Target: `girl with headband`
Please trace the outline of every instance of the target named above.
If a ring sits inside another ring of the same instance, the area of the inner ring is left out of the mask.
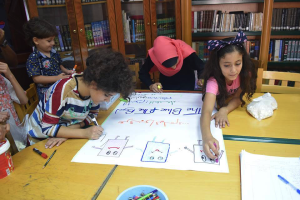
[[[248,40],[244,33],[240,31],[234,40],[229,41],[215,40],[210,40],[208,43],[208,49],[212,51],[209,59],[205,66],[203,74],[204,81],[203,88],[203,94],[202,98],[203,102],[202,112],[200,120],[204,151],[207,156],[212,159],[216,159],[219,154],[219,143],[211,134],[210,126],[211,120],[215,119],[215,126],[221,128],[225,128],[225,125],[229,126],[228,114],[236,108],[245,104],[243,97],[246,94],[247,101],[251,98],[256,89],[256,81],[257,75],[255,67],[245,49],[243,44]],[[218,111],[212,114],[216,102],[217,103]]]
[[[204,68],[204,64],[200,58],[196,54],[194,50],[188,45],[184,42],[180,40],[175,40],[164,36],[160,36],[155,39],[153,47],[148,51],[148,56],[144,64],[141,68],[139,72],[139,77],[142,82],[149,87],[151,91],[156,92],[162,92],[162,89],[169,90],[194,90],[195,86],[195,75],[194,70],[197,70],[198,78],[199,78]],[[150,77],[149,72],[153,72],[158,70],[160,72],[159,83],[153,83]],[[198,85],[202,85],[200,80],[198,79]]]

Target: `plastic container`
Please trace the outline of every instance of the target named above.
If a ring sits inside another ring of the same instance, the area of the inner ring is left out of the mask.
[[[10,144],[9,142],[6,138],[4,141],[0,142],[0,179],[4,178],[9,175],[11,174],[11,173],[14,169],[13,163],[12,161],[12,157],[10,151],[9,152]]]
[[[155,193],[160,197],[160,200],[168,200],[168,198],[166,194],[160,189],[156,187],[148,185],[139,185],[137,186],[136,186],[129,188],[124,191],[118,196],[116,200],[128,200],[130,196],[131,197],[132,197],[136,195],[140,196],[141,193],[144,193],[145,195],[151,192],[156,189],[159,190]]]

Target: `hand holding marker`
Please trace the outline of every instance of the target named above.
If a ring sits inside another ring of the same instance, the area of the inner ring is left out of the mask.
[[[75,65],[72,71],[72,74],[76,73],[76,71],[77,65]]]

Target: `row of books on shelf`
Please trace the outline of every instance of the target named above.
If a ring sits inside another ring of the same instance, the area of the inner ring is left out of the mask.
[[[103,20],[101,21],[93,22],[90,24],[85,24],[85,29],[87,44],[88,47],[96,47],[100,46],[107,45],[111,44],[111,40],[110,33],[109,24],[108,20]]]
[[[192,47],[196,52],[196,53],[201,60],[206,61],[209,59],[210,53],[209,49],[208,48],[208,41],[199,41],[195,42],[192,42]],[[250,56],[252,58],[256,60],[260,59],[259,58],[259,54],[260,44],[259,40],[255,40],[251,41],[247,41],[244,45],[247,52]]]
[[[54,49],[57,51],[70,51],[72,50],[71,39],[69,27],[68,25],[62,25],[60,26],[56,26],[57,33],[57,37],[55,37],[55,42]]]
[[[173,17],[169,18],[165,18],[157,19],[157,35],[160,36],[166,36],[171,38],[175,38],[176,36],[175,22],[175,18]]]
[[[104,1],[106,0],[81,0],[82,3],[93,2]]]
[[[41,5],[56,5],[65,4],[65,0],[37,0],[36,3],[38,6]]]
[[[37,5],[56,5],[65,4],[65,0],[36,0]],[[82,3],[93,2],[104,1],[106,0],[81,0]]]
[[[273,10],[272,19],[271,30],[275,31],[296,30],[300,30],[300,24],[299,26],[300,20],[300,8],[276,8],[274,9]]]
[[[260,13],[256,13],[250,12],[246,13],[243,11],[234,11],[227,13],[222,13],[222,11],[216,10],[205,10],[201,11],[192,11],[192,32],[196,33],[199,32],[232,32],[240,30],[247,31],[261,31],[263,19],[263,13],[259,12]]]
[[[142,15],[127,16],[129,15],[123,10],[122,11],[123,28],[124,34],[124,41],[127,43],[132,43],[141,42],[145,41],[145,27],[143,17]]]
[[[300,61],[300,40],[272,40],[270,41],[269,52],[269,61]]]

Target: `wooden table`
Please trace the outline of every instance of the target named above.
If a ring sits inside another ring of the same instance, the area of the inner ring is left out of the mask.
[[[223,135],[234,135],[245,136],[264,137],[279,138],[300,139],[300,94],[271,94],[276,100],[278,104],[278,109],[274,111],[274,113],[272,117],[259,121],[246,112],[246,106],[238,108],[228,115],[230,126],[223,129]],[[255,98],[263,94],[255,94],[254,97]]]
[[[88,140],[82,139],[70,139],[59,147],[55,155],[46,168],[42,169],[46,160],[41,157],[32,151],[33,147],[37,148],[50,156],[54,149],[43,149],[46,141],[42,141],[20,152],[13,156],[13,160],[15,169],[10,176],[0,180],[0,195],[1,199],[91,199],[113,167],[112,165],[73,163],[71,161],[73,157],[86,142]],[[243,148],[251,153],[279,156],[286,156],[297,157],[300,153],[300,145],[248,142],[225,140],[225,145],[229,166],[230,174],[160,169],[143,168],[118,166],[108,183],[97,199],[105,200],[115,199],[121,192],[130,187],[137,185],[144,184],[153,185],[161,189],[167,194],[170,199],[240,199],[240,175],[239,154]],[[223,134],[250,136],[288,138],[299,139],[300,113],[299,106],[300,95],[273,95],[278,102],[279,107],[272,118],[264,120],[260,122],[249,115],[243,109],[245,108],[239,108],[228,116],[232,126],[224,129]],[[117,102],[107,111],[101,111],[97,122],[102,123],[117,104]],[[292,120],[287,118],[289,115]],[[282,128],[285,123],[287,125]]]

